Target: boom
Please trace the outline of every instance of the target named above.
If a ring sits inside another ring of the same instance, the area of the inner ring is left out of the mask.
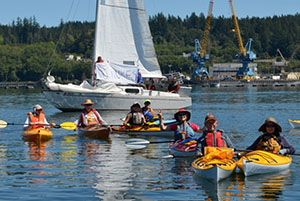
[[[205,56],[207,47],[208,38],[210,30],[211,16],[212,18],[213,2],[214,4],[213,0],[210,0],[209,6],[208,13],[206,21],[205,29],[204,34],[202,41],[202,49],[200,51],[200,56],[203,57]]]
[[[230,1],[230,4],[232,12],[232,17],[234,24],[235,28],[235,32],[238,40],[240,53],[241,53],[242,57],[245,57],[246,56],[246,52],[244,47],[243,44],[241,36],[239,27],[236,15],[234,9],[232,0],[228,0]]]

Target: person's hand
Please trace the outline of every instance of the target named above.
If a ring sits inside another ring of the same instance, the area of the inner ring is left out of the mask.
[[[55,127],[57,125],[55,123],[51,123],[51,127]]]
[[[163,115],[162,116],[162,111],[160,110],[158,110],[158,114],[157,114],[160,119],[162,119]]]
[[[282,149],[278,151],[277,154],[281,155],[285,155],[286,154],[288,150],[286,149]]]

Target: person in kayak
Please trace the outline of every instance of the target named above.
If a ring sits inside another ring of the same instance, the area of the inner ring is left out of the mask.
[[[174,114],[174,118],[176,119],[177,123],[172,124],[168,125],[164,125],[163,119],[163,115],[161,110],[160,109],[158,114],[159,120],[159,122],[161,130],[175,131],[174,132],[174,141],[183,140],[190,138],[194,138],[195,136],[195,132],[199,132],[200,130],[199,126],[198,126],[195,124],[187,122],[189,121],[191,117],[191,113],[188,111],[184,109],[179,109],[177,113]]]
[[[145,122],[146,124],[146,120],[144,116],[141,112],[141,107],[139,103],[135,102],[131,107],[131,111],[128,113],[123,123],[124,126],[133,126],[135,127],[143,125]]]
[[[264,132],[263,133],[263,135],[259,136],[254,142],[252,145],[247,148],[247,150],[263,150],[268,151],[282,155],[295,153],[295,149],[293,147],[288,141],[286,137],[283,135],[279,133],[283,131],[281,127],[273,117],[268,117],[265,121],[260,127],[258,131]]]
[[[151,107],[150,109],[151,100],[147,99],[144,102],[144,107],[142,109],[143,114],[146,120],[146,122],[150,122],[153,121],[154,117],[155,117],[155,113],[153,109]]]
[[[80,104],[85,107],[84,108],[81,113],[78,117],[76,121],[74,122],[77,127],[75,130],[77,130],[78,127],[83,127],[104,126],[108,126],[108,125],[103,119],[100,114],[96,111],[97,110],[91,107],[96,104],[89,99],[86,99],[84,103]]]
[[[49,124],[45,116],[45,114],[44,110],[41,105],[38,104],[33,107],[33,112],[29,112],[27,113],[28,117],[26,119],[24,126],[24,130],[38,128],[47,128],[45,127],[51,128],[55,126],[57,124],[53,123]]]
[[[230,139],[224,132],[222,129],[217,129],[218,123],[218,122],[215,115],[211,114],[208,113],[205,118],[204,125],[202,129],[203,133],[201,137],[197,139],[197,154],[201,156],[202,155],[204,155],[204,150],[206,146],[215,147],[222,147],[233,148],[233,145]]]

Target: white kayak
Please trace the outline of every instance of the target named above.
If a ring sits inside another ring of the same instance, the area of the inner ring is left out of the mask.
[[[248,153],[240,158],[237,164],[242,171],[244,172],[245,176],[249,176],[253,175],[280,172],[288,169],[293,159],[289,156],[284,156],[264,151],[258,150],[256,150]]]
[[[212,181],[218,182],[228,177],[232,174],[236,167],[236,161],[232,158],[233,156],[233,149],[229,148],[206,147],[205,147],[205,156],[197,159],[192,163],[192,166],[196,174],[207,179],[214,180]]]

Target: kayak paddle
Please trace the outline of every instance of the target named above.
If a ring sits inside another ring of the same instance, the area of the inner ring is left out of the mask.
[[[150,144],[167,143],[174,142],[172,141],[154,141],[150,142],[150,141],[144,139],[134,138],[132,139],[126,140],[125,145],[130,148],[133,149],[141,149],[145,148]]]
[[[73,130],[77,127],[76,126],[73,122],[65,122],[59,125],[54,126],[54,128],[63,128],[69,130]],[[0,120],[0,128],[6,128],[8,124],[9,125],[24,125],[26,124],[12,123],[8,123],[2,120]],[[37,124],[40,125],[50,126],[49,124]]]

